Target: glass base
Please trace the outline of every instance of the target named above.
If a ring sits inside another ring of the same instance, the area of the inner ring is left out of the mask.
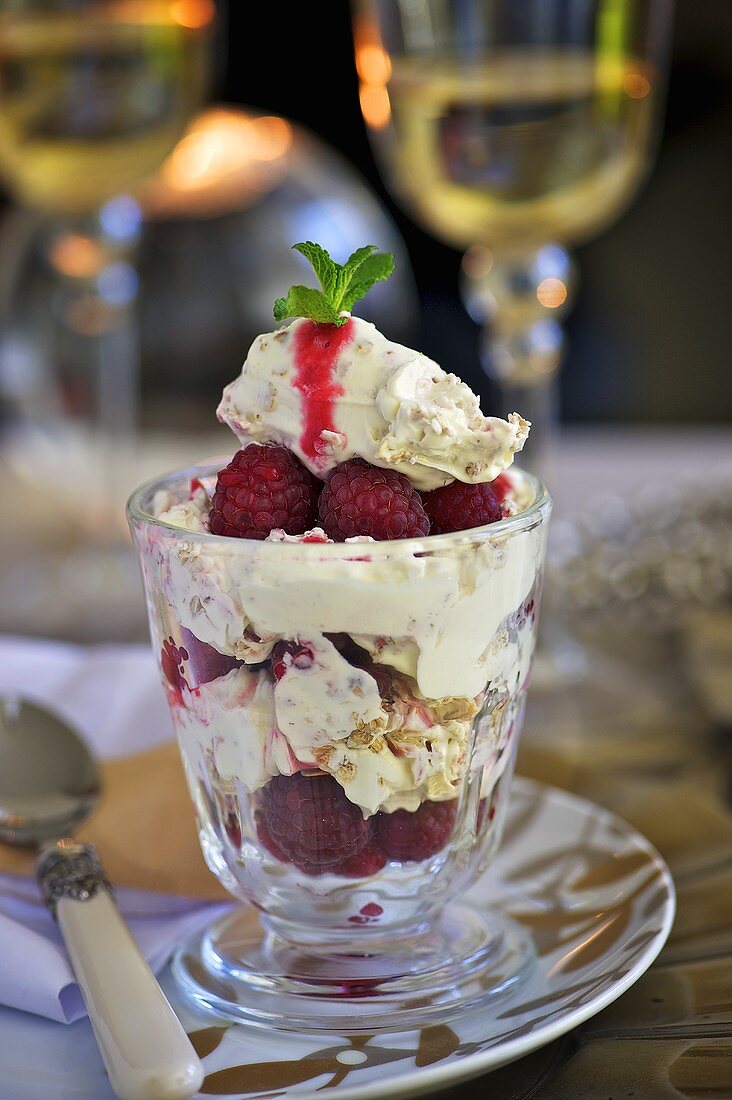
[[[185,996],[218,1016],[269,1028],[299,1031],[374,1032],[412,1029],[474,1007],[507,992],[528,974],[534,961],[533,946],[527,933],[506,914],[455,905],[448,908],[432,926],[405,938],[369,942],[369,954],[331,953],[297,946],[262,928],[251,910],[238,910],[221,917],[178,949],[171,969]]]

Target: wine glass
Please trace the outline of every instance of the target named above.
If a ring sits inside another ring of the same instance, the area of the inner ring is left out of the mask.
[[[471,316],[484,323],[482,366],[498,388],[502,415],[517,409],[534,424],[524,463],[544,471],[548,447],[558,421],[557,380],[564,337],[558,319],[570,304],[575,276],[567,246],[590,239],[618,218],[637,192],[652,163],[663,93],[672,0],[355,0],[355,45],[362,111],[389,187],[412,216],[441,240],[466,250],[462,267],[462,296]]]
[[[164,162],[204,97],[208,82],[209,46],[215,13],[214,0],[15,0],[0,13],[0,175],[19,202],[37,211],[43,226],[43,254],[51,276],[49,311],[54,323],[54,359],[48,406],[54,412],[54,434],[61,446],[81,447],[96,478],[89,502],[89,534],[98,537],[115,528],[113,520],[127,475],[122,469],[134,455],[138,379],[135,305],[139,286],[135,260],[142,218],[134,191]]]

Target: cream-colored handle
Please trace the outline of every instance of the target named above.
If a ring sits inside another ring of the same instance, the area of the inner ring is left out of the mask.
[[[57,919],[97,1040],[112,1087],[120,1100],[187,1100],[201,1088],[204,1074],[202,1065],[181,1025],[126,926],[112,897],[104,889],[86,901],[63,897],[57,902]]]

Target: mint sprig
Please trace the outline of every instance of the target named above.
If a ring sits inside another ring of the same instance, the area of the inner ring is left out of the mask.
[[[290,317],[307,317],[319,323],[345,324],[348,318],[341,315],[342,311],[351,311],[355,302],[361,299],[375,283],[387,279],[394,271],[394,258],[392,254],[377,252],[375,245],[369,245],[356,250],[343,265],[336,264],[325,249],[313,242],[299,242],[291,247],[306,257],[311,264],[320,284],[320,289],[296,285],[291,287],[286,297],[276,299],[274,307],[274,317],[277,322]]]

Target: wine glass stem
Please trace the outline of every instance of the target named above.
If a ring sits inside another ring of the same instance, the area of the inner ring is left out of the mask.
[[[81,441],[86,439],[93,468],[90,474],[90,534],[102,541],[117,537],[119,525],[114,522],[135,474],[133,468],[138,418],[139,358],[137,310],[136,235],[132,232],[127,240],[120,233],[112,240],[101,231],[97,217],[62,222],[53,233],[47,256],[56,279],[55,312],[58,323],[58,353],[69,366],[74,382],[76,411],[80,416]]]
[[[529,385],[510,379],[496,380],[500,413],[504,416],[511,412],[517,412],[532,424],[530,434],[519,460],[522,466],[537,474],[548,484],[554,483],[554,466],[559,429],[559,374],[556,370],[544,378]]]
[[[469,250],[463,264],[462,296],[467,308],[473,318],[483,323],[481,350],[482,367],[498,389],[500,415],[517,412],[532,423],[532,429],[520,462],[546,480],[552,476],[549,467],[559,424],[558,376],[564,344],[564,335],[559,319],[569,306],[574,280],[574,267],[568,253],[560,245],[552,244],[534,250],[497,254],[483,248]]]

